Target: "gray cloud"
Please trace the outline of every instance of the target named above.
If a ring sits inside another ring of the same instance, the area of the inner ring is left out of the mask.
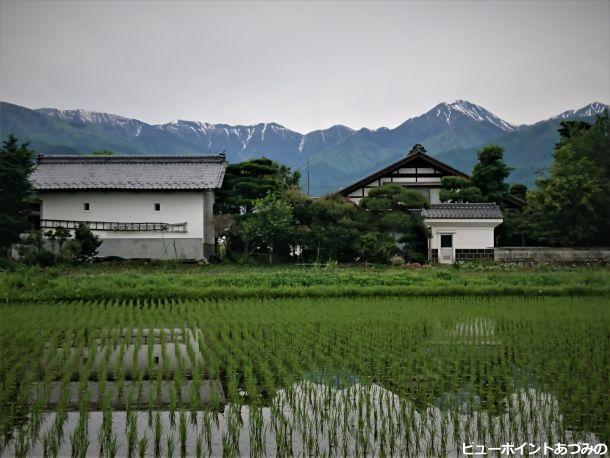
[[[510,122],[525,124],[595,100],[610,102],[610,1],[550,2],[307,2],[96,2],[0,1],[0,99],[31,107],[82,108],[115,113],[155,123],[178,119],[247,124],[275,121],[302,132],[341,123],[354,127],[393,126],[432,107],[435,103],[463,98],[482,105]]]

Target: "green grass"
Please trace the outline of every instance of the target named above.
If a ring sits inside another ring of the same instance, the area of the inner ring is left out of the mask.
[[[179,369],[174,373],[167,371],[164,355],[158,368],[152,363],[130,375],[124,398],[138,397],[146,380],[167,380],[176,394],[190,377],[196,385],[207,379],[222,385],[225,401],[214,399],[206,417],[192,417],[190,413],[207,409],[193,397],[187,406],[172,402],[163,415],[173,415],[174,426],[164,425],[167,435],[155,439],[153,423],[159,409],[154,398],[149,412],[138,413],[128,405],[124,429],[121,423],[119,442],[131,444],[133,450],[161,448],[171,441],[176,453],[195,454],[195,445],[187,445],[192,418],[202,434],[199,449],[207,450],[211,436],[222,438],[221,451],[231,455],[248,454],[239,442],[240,428],[250,437],[250,450],[255,450],[262,434],[271,436],[275,448],[267,453],[320,455],[325,450],[321,440],[335,443],[335,455],[445,455],[448,445],[464,441],[498,446],[506,441],[539,443],[571,440],[606,441],[610,438],[610,379],[610,297],[488,297],[426,298],[420,297],[198,301],[160,300],[118,301],[114,300],[47,303],[10,303],[0,305],[1,382],[0,389],[0,437],[20,454],[34,453],[43,445],[64,444],[60,453],[98,454],[97,436],[109,450],[113,439],[108,425],[84,435],[90,413],[87,380],[99,385],[108,377],[116,386],[126,384],[127,374],[116,367],[109,355],[124,351],[126,343],[153,350],[142,337],[145,329],[163,329],[162,346],[173,340],[177,328],[194,333],[197,342],[177,359]],[[32,441],[38,436],[48,388],[52,382],[79,383],[78,421],[69,429],[65,424],[65,405],[52,406],[56,428],[45,429],[45,441]],[[135,428],[137,415],[151,419],[146,433]],[[43,393],[34,404],[29,397],[32,387],[40,387]],[[93,360],[100,356],[106,368],[93,371]],[[244,425],[240,406],[246,406],[252,414]],[[400,275],[390,269],[385,275]],[[300,446],[293,450],[293,438]]]
[[[307,297],[315,298],[334,297],[451,296],[478,296],[501,295],[550,296],[574,295],[585,296],[610,296],[610,268],[557,268],[525,269],[513,266],[500,266],[428,267],[418,270],[400,268],[328,267],[281,266],[275,267],[208,266],[165,264],[150,266],[100,264],[80,267],[21,268],[11,272],[0,272],[0,300],[7,302],[91,300],[115,299],[119,300],[168,299],[196,300],[201,299],[274,298]]]

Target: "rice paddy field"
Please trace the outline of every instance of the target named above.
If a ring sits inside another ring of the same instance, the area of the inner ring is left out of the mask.
[[[128,289],[105,299],[98,296],[73,300],[68,297],[34,298],[52,292],[67,296],[72,279],[23,279],[12,273],[3,279],[5,300],[0,306],[1,327],[0,456],[368,456],[453,456],[463,454],[464,443],[497,447],[504,443],[607,443],[610,439],[610,297],[606,292],[608,272],[601,270],[577,271],[560,285],[553,282],[566,273],[533,273],[546,280],[528,295],[436,295],[411,294],[365,295],[314,294],[310,297],[218,297],[201,288],[199,298],[160,294],[138,294],[146,289]],[[447,270],[448,274],[429,273],[434,281],[463,280],[467,274]],[[567,295],[565,287],[587,288],[586,278],[592,278],[589,293]],[[210,278],[176,278],[177,284],[219,281]],[[27,285],[28,281],[47,284],[47,293]],[[216,284],[216,288],[239,289],[239,275],[231,285]],[[384,281],[389,284],[404,273],[392,271]],[[505,283],[527,275],[507,273]],[[97,274],[80,274],[90,285]],[[16,281],[26,282],[24,288],[13,288]]]

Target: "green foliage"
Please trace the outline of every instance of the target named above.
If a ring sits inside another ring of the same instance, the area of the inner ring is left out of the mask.
[[[527,189],[528,189],[526,185],[518,183],[517,183],[510,185],[509,192],[510,195],[518,198],[524,201],[526,200],[527,196]]]
[[[103,243],[99,240],[99,236],[94,235],[90,229],[85,223],[80,223],[74,234],[74,239],[79,245],[74,244],[78,249],[74,258],[77,262],[90,262],[98,253],[97,248]]]
[[[361,200],[360,204],[363,209],[382,213],[386,211],[406,211],[410,209],[416,209],[427,208],[428,204],[424,196],[416,191],[394,184],[385,184],[382,186],[371,190],[368,195]]]
[[[369,261],[387,261],[392,254],[398,251],[410,262],[422,262],[427,259],[427,240],[429,236],[428,230],[424,224],[419,209],[426,208],[428,204],[424,196],[416,191],[392,184],[386,184],[378,188],[371,190],[368,196],[363,198],[360,203],[360,218],[363,222],[363,227],[370,232],[362,234],[361,238],[357,240],[356,248],[361,257]]]
[[[236,215],[248,213],[252,210],[255,200],[263,198],[269,194],[276,194],[298,185],[300,177],[299,172],[292,172],[289,167],[285,166],[266,158],[260,158],[229,165],[226,170],[222,187],[217,194],[216,207],[219,213]]]
[[[503,200],[508,192],[509,186],[504,181],[509,175],[512,169],[503,162],[503,148],[497,145],[488,145],[477,152],[478,161],[473,168],[472,178],[472,184],[480,190],[485,202],[494,202],[503,207]]]
[[[503,162],[503,148],[496,145],[488,145],[477,152],[478,161],[474,166],[471,179],[452,176],[443,177],[442,182],[443,188],[440,193],[440,201],[445,202],[469,202],[473,203],[482,202],[492,202],[504,208],[504,199],[508,193],[510,187],[505,182],[512,169]]]
[[[480,190],[480,189],[473,185],[472,181],[465,178],[454,176],[446,176],[442,178],[442,188],[440,192],[439,197],[442,202],[466,203],[469,202],[482,202],[484,199]]]
[[[50,266],[56,264],[56,258],[54,254],[44,247],[44,234],[39,230],[33,230],[24,235],[20,242],[18,250],[20,260],[29,265]]]
[[[33,191],[29,176],[34,168],[34,153],[28,147],[27,142],[20,145],[14,136],[10,135],[0,151],[0,193],[1,197],[0,202],[0,256],[5,256],[10,246],[20,240],[20,235],[29,229],[30,225],[28,221],[28,210]]]
[[[366,262],[387,262],[391,255],[396,249],[396,244],[394,239],[386,233],[380,232],[365,232],[358,237],[355,242],[355,252]]]
[[[436,277],[435,273],[442,269],[427,267],[422,269],[339,267],[332,270],[294,266],[254,266],[208,265],[203,268],[195,265],[180,265],[177,270],[144,265],[95,263],[75,266],[64,264],[42,272],[39,268],[22,266],[13,272],[1,272],[0,277],[0,297],[9,303],[28,302],[39,300],[59,301],[100,300],[179,300],[206,298],[217,299],[310,297],[346,297],[351,296],[374,297],[400,297],[452,295],[464,296],[514,295],[525,294],[535,296],[587,295],[598,296],[610,296],[610,270],[602,268],[573,268],[546,266],[534,269],[502,265],[486,265],[482,271],[471,272],[465,266],[448,281]]]
[[[538,181],[538,189],[529,193],[527,215],[531,223],[531,230],[535,237],[550,244],[573,246],[607,245],[610,231],[610,124],[607,112],[597,118],[596,122],[588,128],[580,124],[563,125],[562,139],[558,144],[555,153],[555,160],[549,177]]]
[[[296,223],[294,230],[295,238],[302,250],[300,256],[303,261],[319,263],[331,260],[343,262],[351,262],[358,256],[354,248],[354,242],[358,237],[362,229],[356,219],[358,208],[350,202],[347,202],[339,196],[331,196],[318,199],[312,199],[299,193],[294,192],[289,195],[293,206],[293,212]]]
[[[274,194],[270,194],[263,198],[254,200],[252,211],[242,218],[239,226],[239,230],[246,240],[246,246],[250,246],[253,252],[258,244],[262,244],[268,253],[270,264],[273,260],[274,248],[281,241],[287,237],[293,224],[292,206],[289,201]]]

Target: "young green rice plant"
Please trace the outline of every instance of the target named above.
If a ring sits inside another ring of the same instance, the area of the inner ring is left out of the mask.
[[[158,410],[155,414],[154,427],[154,453],[155,457],[160,456],[161,450],[161,444],[163,428],[161,417],[161,414]]]
[[[196,439],[195,454],[196,458],[202,458],[203,456],[203,437],[199,434],[197,434]]]
[[[110,438],[106,441],[104,452],[105,450],[104,457],[107,458],[113,458],[117,455],[118,447],[117,442],[117,438],[116,434],[112,434]]]
[[[140,458],[144,458],[146,456],[146,452],[149,444],[148,443],[148,439],[146,435],[143,435],[140,439],[138,443],[138,455]]]
[[[138,443],[137,418],[137,413],[133,411],[126,415],[127,441],[127,453],[129,457],[132,457],[135,451],[136,447]]]
[[[77,425],[70,435],[71,453],[72,458],[83,458],[87,456],[87,451],[90,443],[88,433],[88,418],[81,415],[78,420]]]
[[[172,434],[168,434],[167,436],[166,443],[166,456],[169,458],[173,457],[174,453],[175,446],[175,442],[174,438]]]
[[[185,411],[181,410],[179,414],[179,420],[178,431],[180,447],[180,455],[185,457],[186,453],[187,441],[188,433],[188,429],[187,416]]]

